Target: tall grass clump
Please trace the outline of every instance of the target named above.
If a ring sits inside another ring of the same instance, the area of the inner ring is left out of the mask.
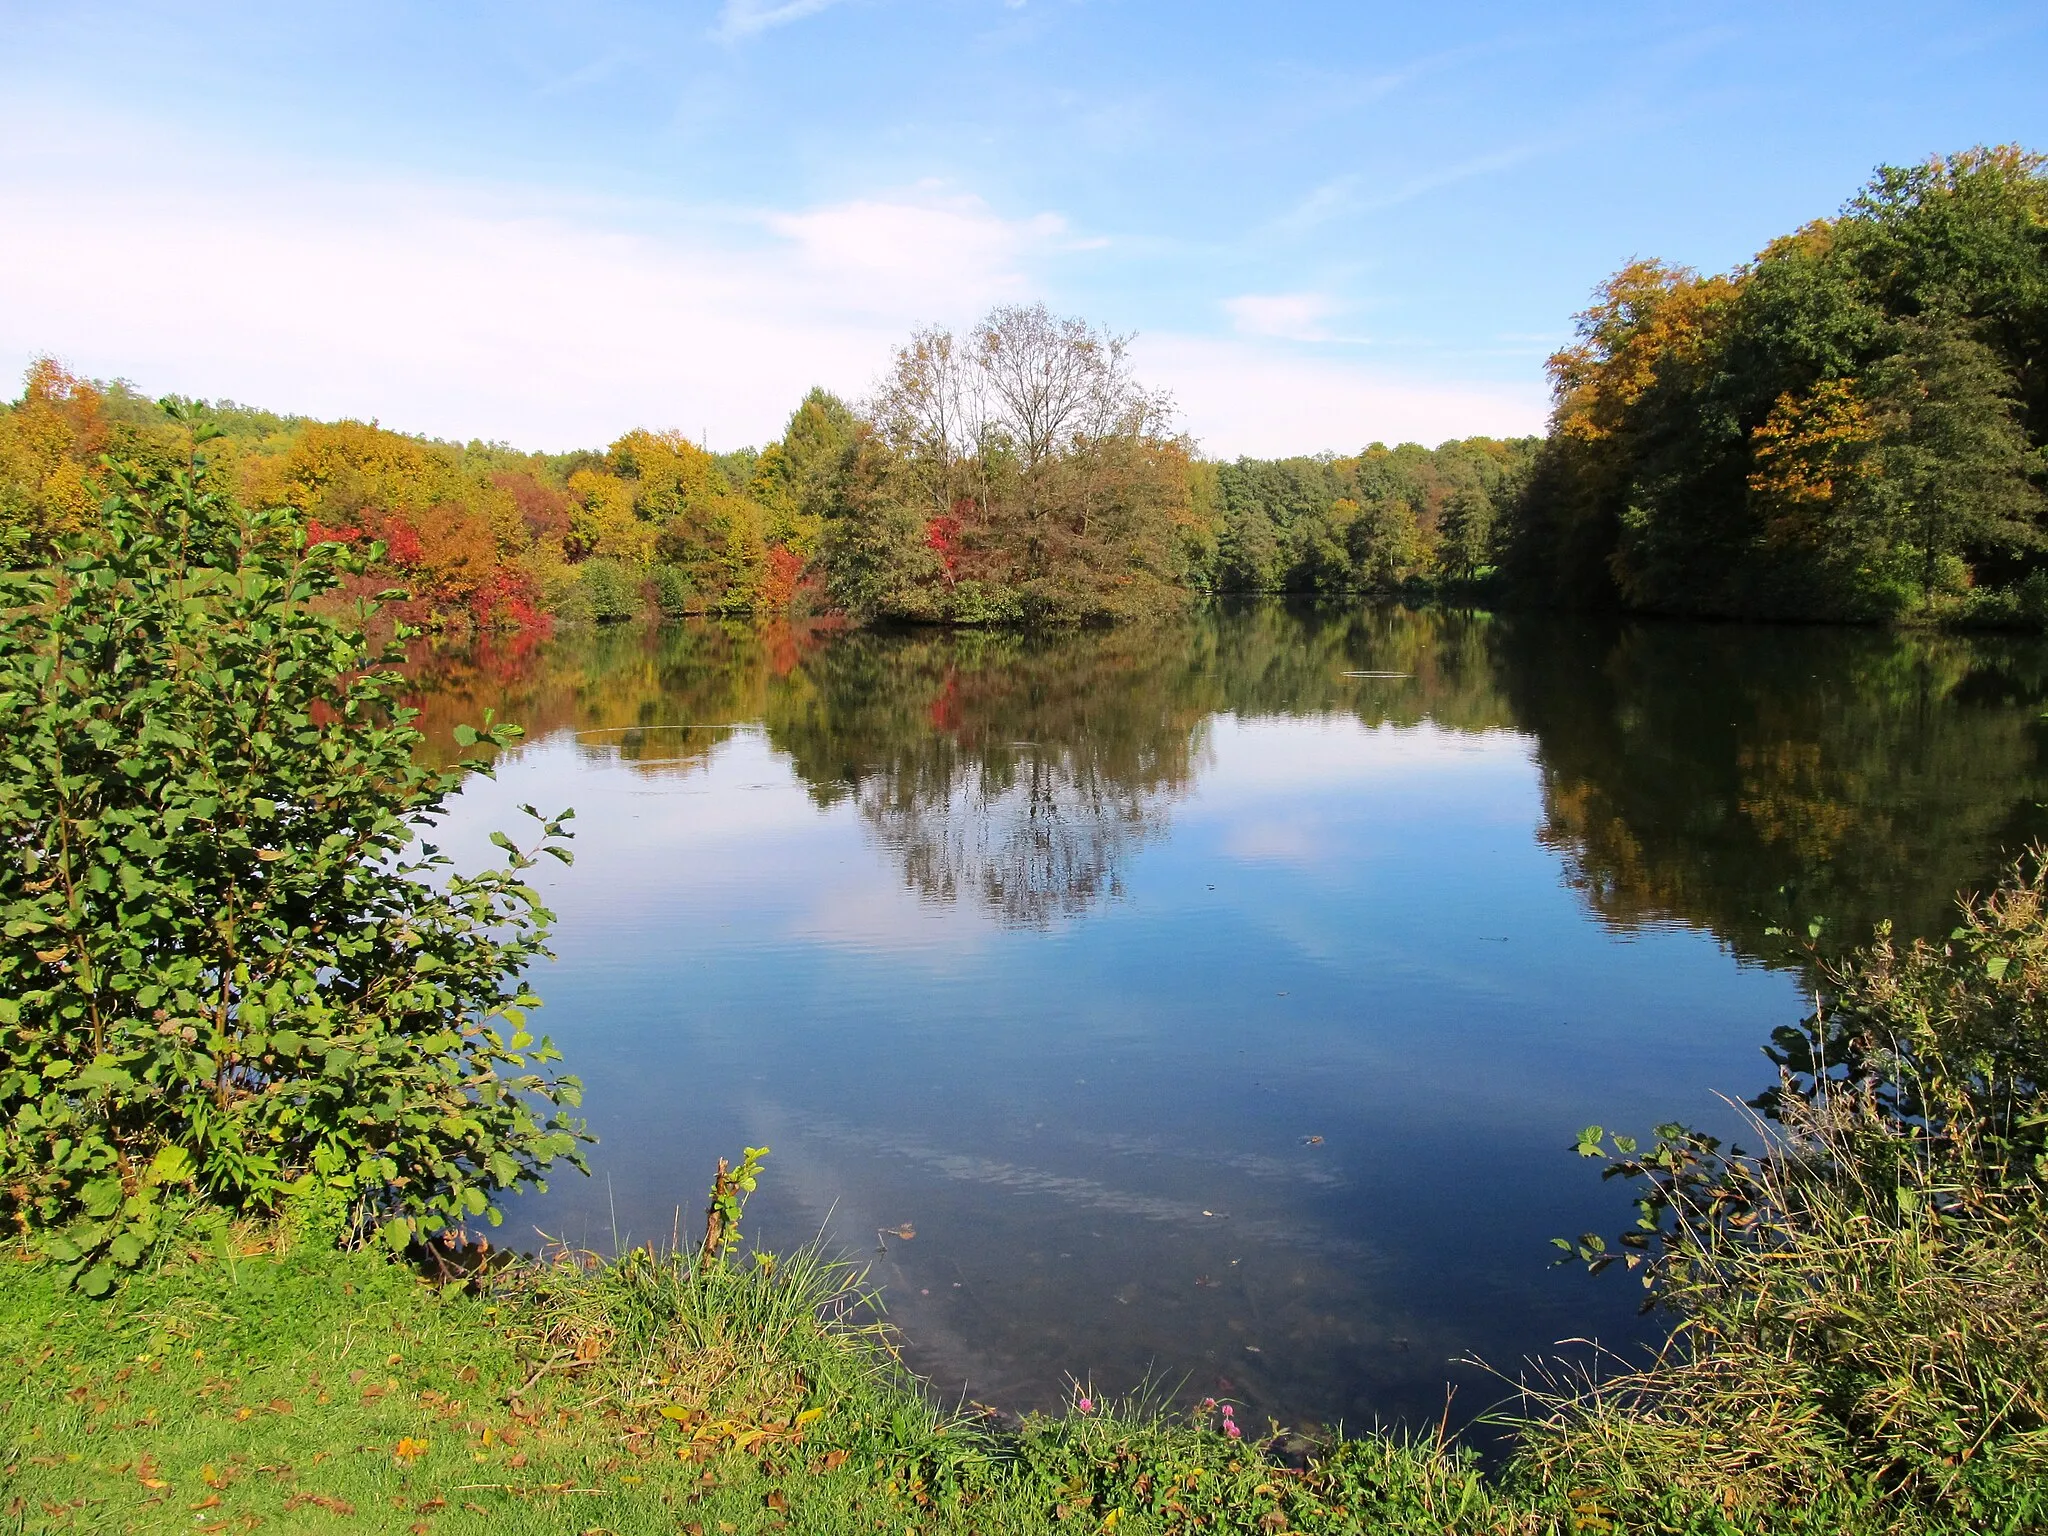
[[[1944,942],[1898,944],[1887,927],[1844,961],[1820,963],[1816,1012],[1773,1036],[1780,1083],[1750,1106],[1762,1150],[1751,1155],[1678,1125],[1661,1126],[1650,1147],[1589,1127],[1579,1149],[1640,1188],[1637,1225],[1613,1248],[1589,1233],[1575,1247],[1593,1269],[1623,1261],[1676,1323],[1667,1346],[1649,1367],[1551,1398],[1524,1451],[1526,1464],[1546,1480],[1598,1484],[1625,1502],[1696,1498],[1755,1512],[1822,1499],[1868,1508],[1873,1525],[1911,1529],[1936,1516],[1984,1529],[2039,1529],[2048,1519],[2048,935],[2048,865],[2038,847],[2013,866],[1991,894],[1961,900],[1958,925]]]

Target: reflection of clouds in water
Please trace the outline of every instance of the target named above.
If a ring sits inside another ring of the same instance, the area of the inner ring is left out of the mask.
[[[1222,844],[1222,852],[1229,857],[1249,861],[1306,864],[1318,862],[1330,856],[1331,850],[1326,827],[1320,819],[1312,816],[1300,816],[1286,819],[1268,818],[1238,824],[1232,827]]]
[[[972,912],[939,913],[893,889],[888,900],[877,900],[873,882],[864,878],[841,881],[806,893],[803,909],[792,919],[786,934],[793,940],[823,943],[865,954],[885,953],[897,958],[922,960],[941,973],[954,973],[985,949],[994,927]]]
[[[1163,1135],[1090,1134],[1076,1131],[1062,1131],[1063,1138],[1071,1145],[1099,1148],[1118,1155],[1151,1156],[1209,1163],[1230,1168],[1253,1178],[1307,1184],[1324,1188],[1347,1188],[1351,1182],[1340,1173],[1324,1167],[1252,1153],[1236,1153],[1195,1146]]]
[[[909,1163],[941,1178],[1048,1197],[1072,1207],[1192,1230],[1212,1231],[1225,1222],[1231,1234],[1249,1244],[1283,1247],[1356,1266],[1381,1261],[1383,1257],[1364,1244],[1301,1224],[1245,1216],[1218,1205],[1118,1189],[1093,1179],[1065,1175],[1002,1160],[940,1148],[921,1137],[848,1124],[828,1116],[792,1116],[792,1127],[804,1136],[845,1150]],[[1200,1158],[1244,1171],[1244,1160],[1228,1155]],[[1188,1159],[1189,1153],[1158,1142],[1166,1154]],[[1255,1164],[1270,1165],[1272,1160],[1251,1159]]]

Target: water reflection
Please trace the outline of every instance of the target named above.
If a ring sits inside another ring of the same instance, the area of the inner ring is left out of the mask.
[[[1955,892],[1987,883],[2002,860],[2045,830],[2042,702],[2048,691],[2048,648],[2029,638],[1896,634],[1873,630],[1653,624],[1622,626],[1519,620],[1502,625],[1495,655],[1517,726],[1535,738],[1544,781],[1544,842],[1561,854],[1569,877],[1601,919],[1624,927],[1668,921],[1712,932],[1743,956],[1776,958],[1767,925],[1821,914],[1845,943],[1888,916],[1909,933],[1934,935],[1949,928]]]
[[[1058,635],[750,629],[714,624],[574,631],[544,644],[513,638],[458,652],[421,648],[416,665],[425,730],[444,752],[455,724],[494,708],[539,739],[569,730],[586,753],[659,775],[695,769],[737,730],[761,727],[821,807],[850,800],[912,889],[934,901],[971,900],[1005,921],[1036,926],[1118,896],[1123,865],[1201,772],[1208,722],[1217,717],[1353,718],[1367,726],[1429,724],[1461,732],[1508,730],[1534,738],[1545,810],[1539,835],[1596,915],[1619,928],[1670,922],[1710,932],[1748,959],[1775,960],[1781,951],[1762,931],[1793,908],[1857,935],[1885,916],[1912,933],[1942,932],[1955,891],[1983,883],[2011,851],[2048,831],[2042,702],[2048,698],[2048,647],[2033,639],[1813,628],[1649,624],[1402,609],[1324,610],[1273,603],[1228,604],[1148,629]]]
[[[1610,624],[1394,609],[1318,610],[1263,603],[1219,607],[1155,629],[1043,636],[678,628],[567,633],[549,644],[420,656],[421,699],[438,740],[491,706],[530,730],[496,782],[466,791],[447,840],[478,855],[521,800],[578,807],[579,863],[547,878],[561,960],[539,979],[547,1024],[587,1082],[598,1174],[526,1203],[516,1220],[594,1244],[669,1232],[713,1159],[745,1144],[775,1147],[757,1229],[778,1244],[818,1232],[871,1253],[918,1367],[952,1390],[1018,1406],[1056,1401],[1066,1372],[1121,1390],[1150,1374],[1295,1419],[1437,1418],[1461,1353],[1507,1365],[1566,1336],[1633,1337],[1633,1297],[1547,1268],[1547,1237],[1626,1219],[1564,1147],[1582,1123],[1708,1122],[1763,1075],[1757,1046],[1801,1005],[1764,927],[1784,903],[1859,928],[1883,913],[1940,932],[1948,900],[2040,828],[2048,651],[2036,643],[1849,632]],[[918,1237],[873,1253],[874,1232],[911,1221]],[[1466,1371],[1460,1414],[1488,1401],[1486,1378]]]

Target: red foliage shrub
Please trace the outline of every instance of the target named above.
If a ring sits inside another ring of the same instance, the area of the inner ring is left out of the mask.
[[[774,546],[769,551],[760,591],[761,604],[766,610],[777,611],[786,609],[794,598],[803,574],[804,564],[800,556],[782,546]]]

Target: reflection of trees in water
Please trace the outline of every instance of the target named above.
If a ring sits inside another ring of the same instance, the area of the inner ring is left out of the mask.
[[[1164,825],[1163,805],[1193,781],[1209,702],[1185,627],[1097,632],[1040,638],[977,634],[858,635],[814,657],[807,694],[770,705],[770,740],[786,752],[820,805],[849,799],[901,866],[906,882],[930,900],[972,899],[1007,923],[1036,924],[1081,912],[1118,893],[1131,851]]]
[[[2048,684],[2048,649],[2033,641],[1844,630],[1667,624],[1629,625],[1533,619],[1503,623],[1498,639],[1502,678],[1521,723],[1537,737],[1546,817],[1538,837],[1563,857],[1567,876],[1602,919],[1618,927],[1669,921],[1711,931],[1745,957],[1778,958],[1785,950],[1762,931],[1774,921],[1826,915],[1839,941],[1859,941],[1886,916],[1910,934],[1945,932],[1956,891],[1981,885],[2044,824],[2036,804],[2048,795],[2038,715]]]
[[[1496,728],[1506,723],[1480,616],[1400,611],[1312,611],[1268,602],[1220,607],[1161,624],[1033,637],[975,633],[861,634],[817,653],[805,668],[812,687],[792,705],[771,696],[769,731],[822,805],[850,796],[913,888],[932,900],[972,899],[1005,922],[1034,925],[1079,914],[1120,892],[1130,856],[1166,826],[1166,806],[1191,786],[1205,758],[1207,720],[1218,714],[1311,716],[1350,711],[1370,725],[1414,725],[1432,717],[1453,728]]]
[[[1036,926],[1055,916],[1073,916],[1123,892],[1123,868],[1130,853],[1165,825],[1164,811],[1141,790],[1118,782],[1064,751],[1045,757],[1034,752],[1005,775],[991,775],[984,765],[962,762],[945,785],[924,783],[912,794],[882,774],[869,779],[856,790],[857,806],[880,840],[900,858],[906,881],[926,898],[950,902],[965,892],[1006,923]]]
[[[416,644],[409,659],[429,758],[444,762],[456,755],[452,727],[480,720],[487,708],[524,727],[529,745],[570,731],[580,753],[594,761],[624,761],[651,777],[697,771],[734,729],[761,720],[771,688],[784,687],[826,634],[777,625],[765,631],[708,621],[669,626],[585,626],[565,630],[543,643],[524,636],[492,636],[461,648]]]
[[[1987,882],[2003,858],[2048,825],[2039,709],[2048,692],[2048,647],[2037,641],[1844,630],[1657,624],[1381,609],[1307,608],[1263,601],[1220,605],[1156,626],[1029,637],[980,633],[765,634],[714,624],[565,633],[543,647],[513,645],[418,658],[424,723],[437,741],[490,705],[538,738],[574,729],[585,750],[656,773],[690,770],[726,738],[723,727],[760,722],[819,805],[851,802],[912,887],[934,900],[972,900],[1009,923],[1038,924],[1084,912],[1118,891],[1135,849],[1164,829],[1170,804],[1196,780],[1212,716],[1312,718],[1346,714],[1368,727],[1520,731],[1535,737],[1545,809],[1539,835],[1600,919],[1619,927],[1671,921],[1710,931],[1751,959],[1779,953],[1762,931],[1772,917],[1828,915],[1845,938],[1890,915],[1911,932],[1942,932],[1955,890]]]

